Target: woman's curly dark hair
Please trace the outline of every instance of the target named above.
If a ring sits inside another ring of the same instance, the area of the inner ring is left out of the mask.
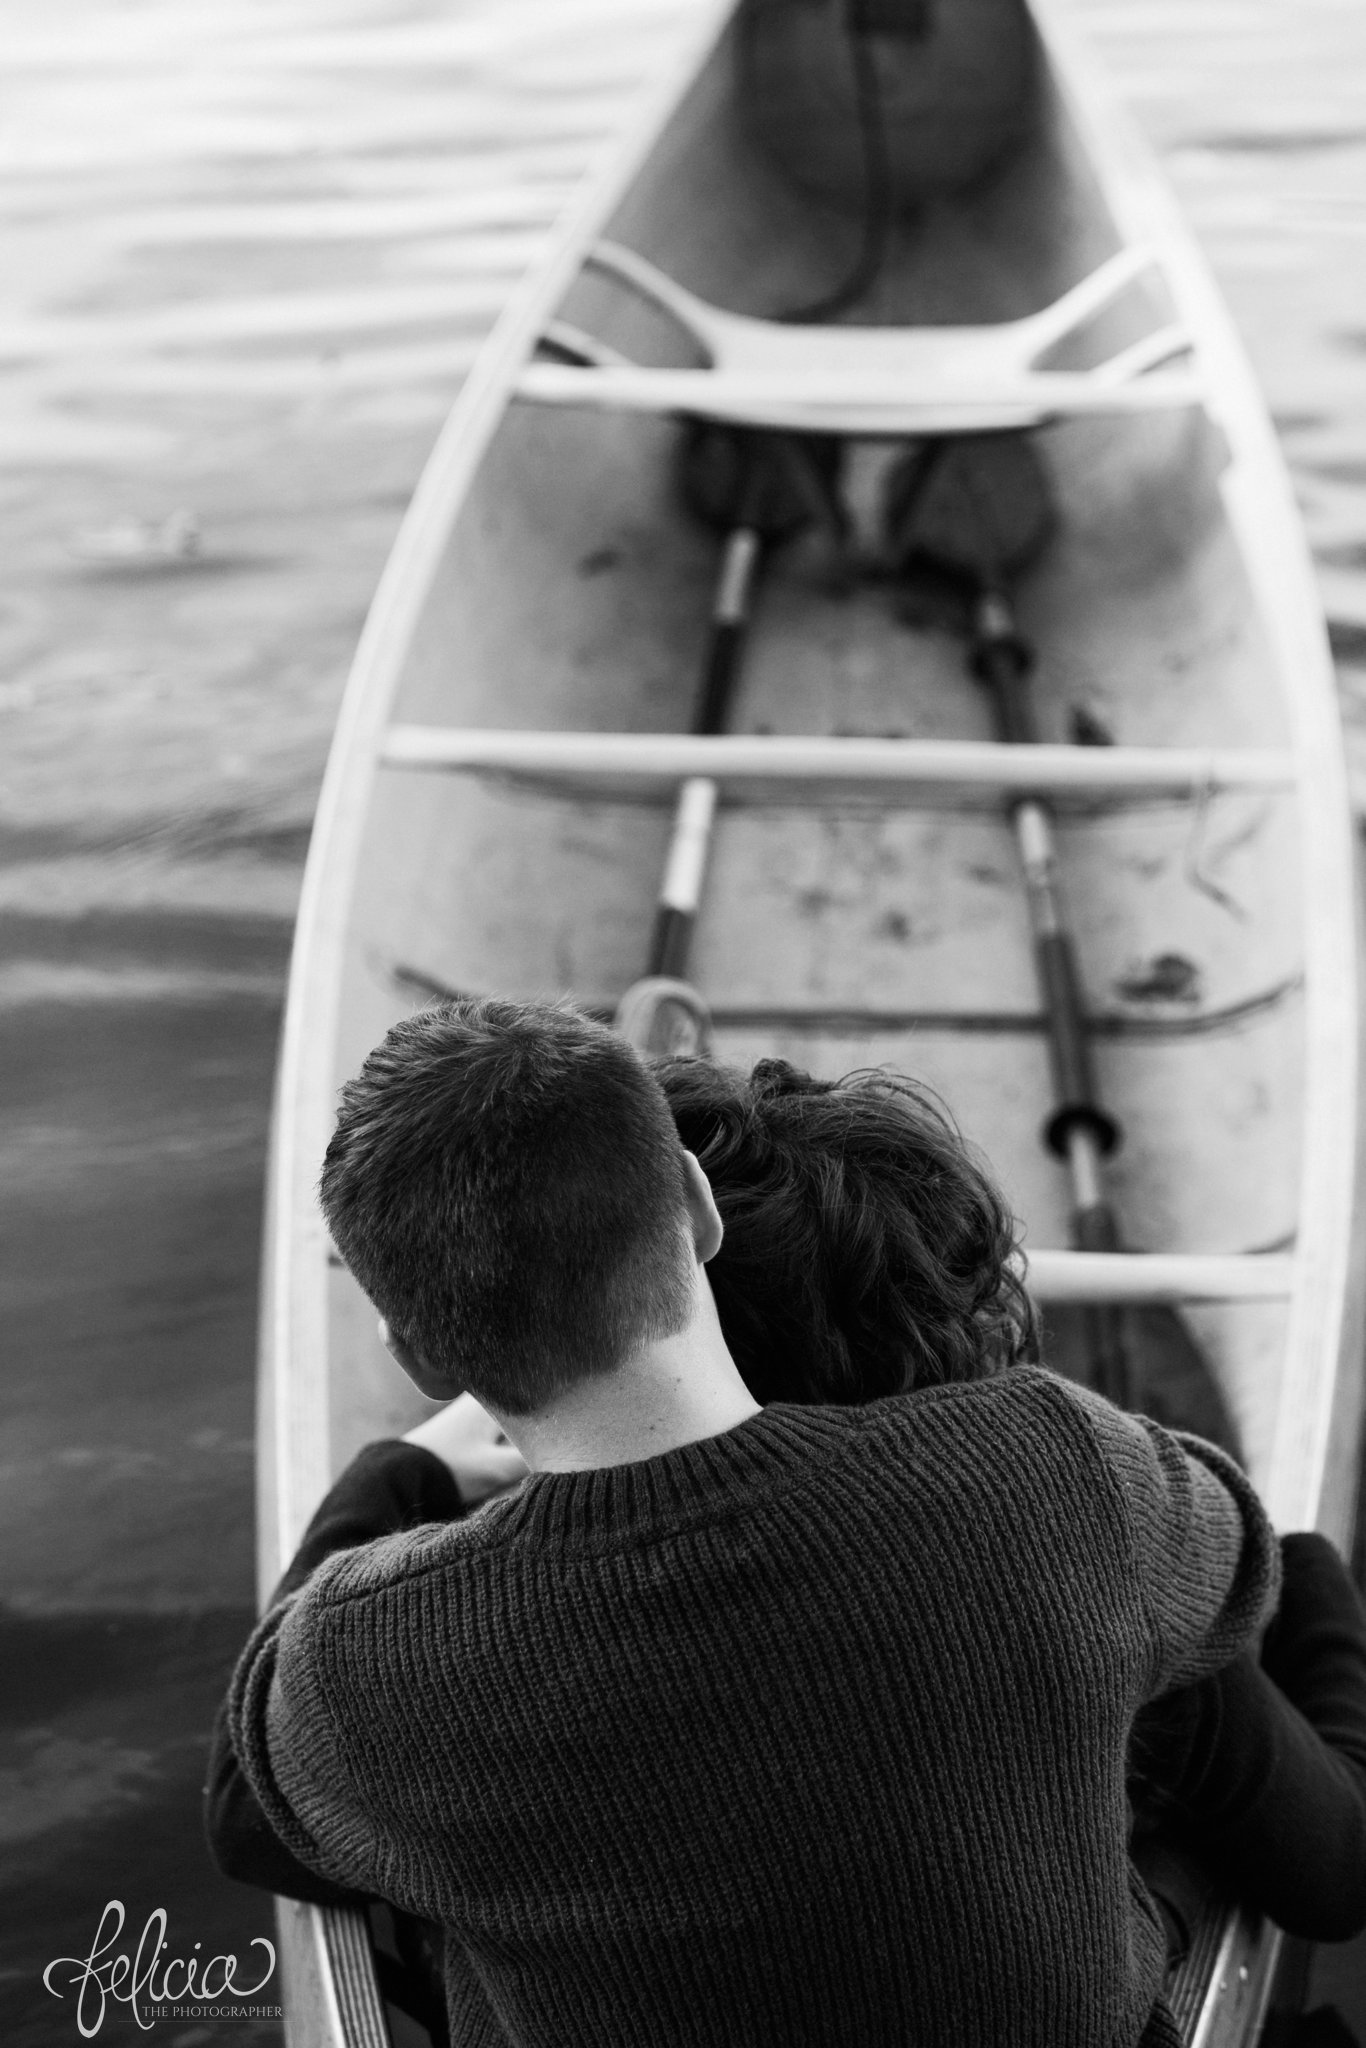
[[[725,1228],[724,1243],[708,1269],[726,1342],[755,1399],[854,1404],[919,1387],[981,1378],[1009,1363],[1038,1359],[1034,1310],[1012,1261],[1018,1227],[989,1175],[977,1164],[952,1121],[928,1090],[901,1076],[868,1069],[834,1081],[817,1080],[781,1060],[762,1060],[749,1076],[693,1057],[653,1061],[683,1142],[707,1172]]]

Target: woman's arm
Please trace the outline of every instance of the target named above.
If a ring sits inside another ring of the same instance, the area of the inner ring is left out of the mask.
[[[451,1521],[519,1479],[525,1466],[488,1417],[469,1397],[461,1396],[401,1440],[376,1443],[363,1450],[334,1484],[314,1515],[296,1555],[272,1595],[272,1609],[294,1592],[329,1555],[408,1528]],[[361,1896],[319,1876],[285,1847],[269,1824],[233,1749],[224,1705],[215,1722],[204,1801],[205,1826],[213,1859],[225,1875],[291,1897],[329,1906],[359,1904]]]
[[[1136,1729],[1135,1759],[1146,1783],[1173,1813],[1204,1860],[1237,1894],[1293,1935],[1324,1941],[1348,1939],[1366,1927],[1366,1607],[1331,1544],[1315,1534],[1282,1538],[1283,1588],[1280,1606],[1265,1641],[1261,1666],[1251,1654],[1145,1709]]]

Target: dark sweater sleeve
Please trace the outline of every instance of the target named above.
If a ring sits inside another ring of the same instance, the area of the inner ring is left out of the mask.
[[[1065,1397],[1086,1411],[1128,1535],[1136,1583],[1147,1627],[1148,1655],[1136,1704],[1212,1674],[1252,1645],[1275,1608],[1280,1578],[1280,1557],[1273,1528],[1250,1482],[1228,1455],[1198,1438],[1166,1430],[1146,1418],[1125,1413],[1095,1393],[1068,1383]]]
[[[313,1516],[297,1553],[273,1593],[267,1613],[286,1601],[327,1557],[406,1528],[456,1519],[466,1511],[450,1468],[425,1448],[395,1440],[366,1446],[342,1473]],[[292,1898],[325,1905],[359,1905],[364,1897],[317,1874],[277,1837],[246,1777],[231,1739],[226,1702],[215,1720],[204,1798],[205,1827],[213,1859],[225,1875]]]
[[[1148,1783],[1174,1808],[1202,1856],[1241,1896],[1291,1934],[1319,1941],[1346,1940],[1366,1928],[1366,1609],[1334,1547],[1319,1535],[1303,1534],[1282,1538],[1283,1589],[1280,1607],[1265,1640],[1261,1666],[1252,1654],[1151,1707],[1136,1729],[1139,1765]]]

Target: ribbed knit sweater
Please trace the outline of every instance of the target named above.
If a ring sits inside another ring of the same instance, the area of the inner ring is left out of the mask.
[[[1265,1517],[1237,1468],[1210,1446],[1166,1434],[1043,1372],[1029,1369],[849,1410],[772,1406],[729,1432],[640,1463],[585,1473],[541,1474],[474,1516],[336,1553],[260,1624],[237,1670],[230,1708],[231,1741],[275,1836],[311,1870],[443,1924],[453,2038],[465,2048],[682,2048],[916,2043],[918,2048],[1125,2048],[1177,2039],[1161,1999],[1164,1935],[1126,1856],[1125,1743],[1140,1703],[1234,1658],[1275,1604],[1278,1551]]]

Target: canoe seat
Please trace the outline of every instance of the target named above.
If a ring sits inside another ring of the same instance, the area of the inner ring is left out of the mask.
[[[868,327],[785,323],[728,312],[699,298],[632,250],[604,241],[590,251],[585,267],[610,277],[680,326],[707,359],[702,369],[640,366],[576,327],[553,321],[544,344],[565,360],[531,362],[520,374],[514,395],[527,402],[703,417],[759,427],[874,436],[993,431],[1026,427],[1069,416],[1196,406],[1203,402],[1202,384],[1191,371],[1163,368],[1193,347],[1181,326],[1162,325],[1091,370],[1039,369],[1040,359],[1109,305],[1159,260],[1144,246],[1122,249],[1050,305],[1020,319],[982,326]]]

